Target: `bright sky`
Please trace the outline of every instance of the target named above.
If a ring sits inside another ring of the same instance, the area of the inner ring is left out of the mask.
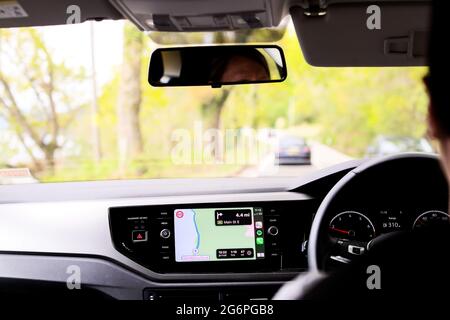
[[[91,70],[91,39],[90,26],[91,22],[87,22],[82,24],[44,27],[38,28],[45,39],[45,43],[50,47],[55,59],[60,59],[65,61],[68,65],[79,66],[84,66],[89,74]],[[95,51],[97,79],[100,88],[111,79],[115,68],[120,66],[122,59],[123,21],[104,21],[102,22],[92,22],[94,26]]]
[[[75,68],[84,67],[87,73],[91,74],[92,70],[91,55],[91,24],[94,24],[94,47],[98,90],[100,96],[102,86],[110,81],[120,66],[122,61],[123,41],[123,21],[104,21],[102,22],[90,22],[79,24],[41,27],[37,28],[44,39],[46,45],[50,50],[55,61],[64,61],[66,65]],[[9,144],[14,149],[18,148],[14,155],[7,155],[7,160],[13,163],[17,161],[19,162],[28,160],[26,153],[20,147],[13,135],[6,131],[7,125],[6,120],[0,117],[0,127],[1,133],[0,140],[0,144]],[[92,88],[89,86],[88,91]]]

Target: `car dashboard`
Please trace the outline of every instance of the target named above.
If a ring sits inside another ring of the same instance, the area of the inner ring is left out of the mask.
[[[77,270],[84,298],[87,292],[98,298],[164,300],[177,298],[216,301],[239,299],[270,299],[283,284],[308,269],[307,245],[313,218],[326,195],[340,179],[363,161],[354,161],[320,171],[307,178],[227,179],[77,183],[19,186],[4,186],[0,188],[2,194],[0,234],[0,294],[5,293],[5,281],[17,285],[17,294],[22,294],[21,288],[25,288],[28,296],[32,287],[39,294],[44,286],[52,295],[66,292]],[[336,214],[330,218],[330,236],[342,239],[359,237],[365,240],[393,230],[419,227],[430,219],[448,218],[442,196],[429,185],[430,196],[420,196],[419,188],[415,193],[412,184],[407,191],[401,181],[377,192],[365,193],[367,186],[357,186],[358,193],[345,193],[333,209]],[[412,206],[418,211],[407,215]],[[421,183],[426,175],[417,178],[417,183]],[[392,188],[398,191],[394,197]]]

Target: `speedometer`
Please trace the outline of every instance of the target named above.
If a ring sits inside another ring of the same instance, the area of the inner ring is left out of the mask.
[[[413,229],[417,229],[422,228],[427,226],[431,226],[447,224],[449,223],[449,215],[446,213],[442,211],[438,210],[431,210],[421,214],[414,222],[413,227]]]
[[[375,238],[375,229],[373,223],[366,216],[361,213],[354,211],[345,211],[337,215],[330,221],[329,228],[329,234],[333,237],[343,239],[354,240],[358,241],[367,242]]]

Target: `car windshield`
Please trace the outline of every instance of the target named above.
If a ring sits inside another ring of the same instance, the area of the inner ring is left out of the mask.
[[[305,63],[293,26],[288,23],[285,33],[277,43],[284,50],[288,69],[287,81],[280,83],[214,87],[153,88],[147,82],[148,61],[152,51],[164,45],[154,42],[158,35],[151,37],[138,31],[131,23],[123,21],[105,21],[61,26],[6,29],[0,31],[0,184],[116,179],[214,177],[301,176],[322,168],[357,158],[378,156],[388,152],[420,151],[434,152],[426,137],[426,117],[427,97],[421,82],[426,68],[314,68]],[[221,43],[223,38],[214,34],[196,38],[197,43]],[[252,43],[252,31],[240,36],[238,40]],[[180,33],[173,38],[184,44],[190,41]],[[399,143],[382,137],[402,137]]]

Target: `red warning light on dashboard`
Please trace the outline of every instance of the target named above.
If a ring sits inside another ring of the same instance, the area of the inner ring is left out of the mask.
[[[132,241],[135,242],[143,242],[147,241],[147,231],[141,230],[136,230],[132,232]]]
[[[177,211],[175,215],[176,215],[176,217],[181,219],[182,217],[183,219],[184,213],[183,211]]]

